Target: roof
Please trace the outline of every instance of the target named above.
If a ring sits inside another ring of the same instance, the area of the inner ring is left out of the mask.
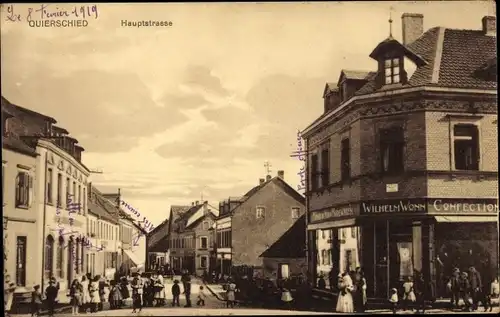
[[[61,127],[56,126],[52,126],[52,129],[58,132],[64,133],[66,134],[70,134],[68,133],[70,132],[65,129]]]
[[[266,250],[259,257],[274,258],[302,258],[306,257],[306,214],[304,214],[275,242]]]
[[[329,82],[330,83],[326,83],[323,95],[323,98],[333,92],[338,92],[339,90],[338,85],[337,83],[333,83]]]
[[[341,76],[340,74],[339,82],[341,82],[342,74],[346,79],[353,80],[366,80],[366,78],[369,74],[370,73],[369,71],[353,70],[345,70],[345,69],[341,71]]]
[[[482,30],[464,30],[436,27],[430,29],[414,42],[406,46],[407,49],[422,58],[427,63],[417,68],[405,86],[429,86],[453,88],[483,89],[488,90],[497,89],[497,80],[486,80],[475,75],[476,71],[488,65],[496,64],[496,37],[485,35]],[[368,79],[368,83],[358,90],[355,95],[369,94],[376,91],[375,78],[376,72],[372,72]]]
[[[3,136],[2,141],[2,147],[8,149],[24,154],[35,157],[37,156],[36,149],[31,147],[23,141],[12,136]]]
[[[280,177],[276,176],[265,182],[254,187],[245,194],[240,201],[243,202],[247,201],[249,199],[270,183],[273,183],[280,187],[285,192],[292,197],[305,206],[305,197],[300,194]],[[229,214],[233,213],[243,204],[239,204],[231,210],[230,210],[228,214],[220,215],[215,219],[225,218]]]
[[[3,96],[1,96],[2,101],[1,105],[3,108],[6,104],[16,108],[16,110],[31,114],[36,116],[41,117],[48,120],[53,123],[54,123],[58,122],[53,118],[34,111],[20,106],[14,104],[9,101]]]
[[[98,203],[91,200],[90,201],[89,199],[88,204],[89,213],[91,213],[95,215],[100,218],[104,219],[113,223],[116,224],[118,223],[118,219],[114,217],[109,213],[106,211],[104,207],[99,205]]]

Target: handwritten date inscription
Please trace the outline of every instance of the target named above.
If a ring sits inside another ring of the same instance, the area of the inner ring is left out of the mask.
[[[85,19],[98,18],[99,14],[97,5],[88,5],[74,6],[68,10],[62,9],[57,5],[45,4],[41,4],[36,7],[29,7],[25,13],[21,12],[11,4],[7,6],[7,11],[6,20],[12,22],[20,22],[24,20],[28,22],[36,20],[48,20],[73,18]]]

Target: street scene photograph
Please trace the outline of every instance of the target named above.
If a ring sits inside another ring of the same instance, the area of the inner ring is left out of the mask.
[[[2,125],[2,186],[4,315],[12,317],[57,316],[165,316],[401,314],[500,314],[496,1],[312,1],[308,2],[86,3],[2,3],[0,18],[0,81]]]

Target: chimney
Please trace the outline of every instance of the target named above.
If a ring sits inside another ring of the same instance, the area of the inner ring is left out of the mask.
[[[192,202],[192,206],[195,206],[195,204],[196,203]]]
[[[267,175],[266,177],[266,181],[272,180],[271,179],[271,175]]]
[[[422,14],[412,13],[404,13],[401,18],[402,20],[402,30],[403,44],[406,45],[413,43],[416,40],[423,34],[423,20],[424,16]]]
[[[482,19],[482,29],[485,35],[492,36],[496,36],[496,17],[494,16],[484,16]]]
[[[199,204],[199,201],[196,201],[196,206],[200,205]]]
[[[284,172],[283,170],[279,170],[277,173],[277,176],[283,180],[284,180]]]
[[[265,179],[264,178],[260,178],[259,181],[259,185],[263,184],[265,181]]]

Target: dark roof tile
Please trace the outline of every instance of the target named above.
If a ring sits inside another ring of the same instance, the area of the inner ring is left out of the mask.
[[[305,243],[306,239],[306,224],[305,213],[274,243],[266,250],[259,257],[276,258],[304,258],[306,255],[306,247]]]

